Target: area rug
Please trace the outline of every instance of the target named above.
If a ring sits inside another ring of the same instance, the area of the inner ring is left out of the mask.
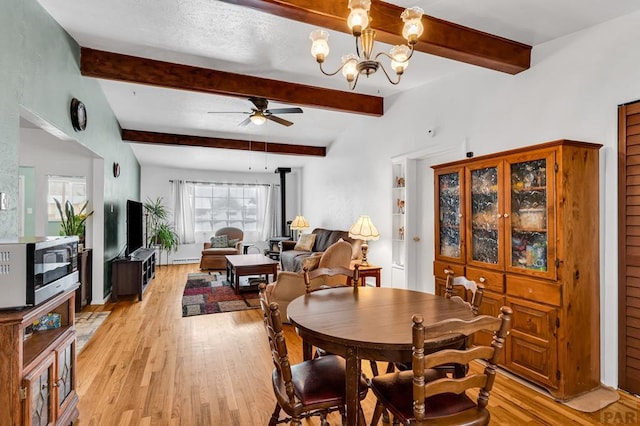
[[[182,316],[184,317],[252,309],[256,309],[260,307],[258,295],[256,291],[248,292],[242,292],[238,295],[235,294],[235,290],[230,286],[226,279],[226,275],[218,273],[190,273],[187,278],[182,300]]]
[[[76,339],[76,353],[79,354],[85,346],[91,337],[109,315],[111,311],[101,311],[99,312],[83,312],[77,313],[75,317]]]

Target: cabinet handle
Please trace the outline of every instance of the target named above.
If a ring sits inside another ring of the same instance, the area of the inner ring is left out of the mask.
[[[464,215],[460,213],[459,216],[459,218],[462,218],[463,216]]]
[[[418,242],[420,241],[420,237],[416,236],[414,236],[413,239],[413,241]]]
[[[508,212],[507,214],[506,212],[504,215],[505,218],[508,218],[509,216]]]
[[[445,267],[444,271],[443,271],[445,275],[453,274],[454,273],[453,270],[446,268]]]
[[[497,216],[498,219],[502,217],[502,214],[498,213]]]
[[[484,277],[480,277],[479,280],[480,283],[484,283],[486,282],[486,278]]]

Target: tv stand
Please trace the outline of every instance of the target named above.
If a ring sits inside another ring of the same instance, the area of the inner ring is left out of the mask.
[[[119,296],[137,294],[140,301],[143,299],[143,294],[151,280],[155,277],[156,258],[155,257],[155,249],[151,248],[141,248],[130,254],[128,258],[112,260],[112,299],[115,303]]]

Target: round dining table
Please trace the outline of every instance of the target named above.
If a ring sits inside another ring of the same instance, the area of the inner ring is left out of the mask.
[[[404,289],[380,287],[363,287],[358,286],[324,289],[301,296],[293,300],[287,308],[287,315],[303,340],[303,359],[310,359],[312,355],[312,347],[315,346],[344,357],[346,361],[346,380],[347,424],[351,426],[357,425],[359,408],[358,389],[359,378],[361,374],[361,360],[368,360],[398,362],[410,362],[412,354],[412,316],[417,313],[423,316],[425,326],[450,318],[456,318],[468,320],[474,317],[470,309],[463,304],[432,294]],[[450,346],[460,340],[460,336],[455,336],[445,341],[429,342],[426,347],[430,346],[434,350]]]

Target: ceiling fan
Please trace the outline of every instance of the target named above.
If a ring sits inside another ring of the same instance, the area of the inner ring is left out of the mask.
[[[268,100],[260,97],[250,97],[248,98],[256,108],[251,108],[251,112],[225,111],[213,111],[208,113],[238,113],[249,114],[249,117],[239,123],[239,126],[245,126],[251,122],[257,125],[262,125],[268,120],[275,122],[288,127],[294,124],[294,123],[274,115],[275,114],[304,113],[302,109],[297,107],[285,108],[267,109],[268,105]]]

